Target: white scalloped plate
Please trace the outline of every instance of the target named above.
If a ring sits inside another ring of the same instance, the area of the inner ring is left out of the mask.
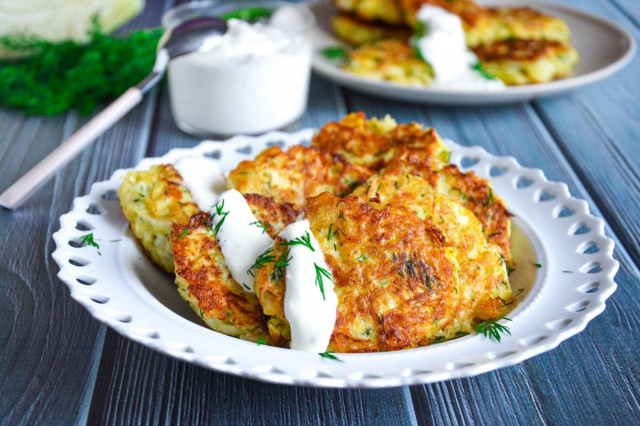
[[[548,182],[540,170],[523,168],[512,157],[495,157],[478,147],[465,147],[446,141],[452,149],[452,161],[463,166],[474,163],[469,169],[492,181],[495,193],[501,196],[514,214],[513,251],[518,264],[512,278],[515,294],[521,293],[521,302],[509,315],[512,335],[503,337],[501,344],[477,334],[420,349],[374,354],[339,354],[340,362],[322,358],[317,354],[258,345],[226,336],[206,328],[177,293],[171,277],[155,268],[139,249],[131,235],[115,194],[127,170],[117,170],[109,180],[94,184],[89,194],[75,199],[72,211],[60,217],[61,229],[53,235],[57,247],[52,256],[60,268],[59,278],[69,286],[72,296],[95,317],[123,335],[165,354],[215,370],[275,383],[333,387],[382,387],[426,383],[475,375],[514,364],[556,347],[559,343],[584,329],[588,322],[605,309],[605,300],[617,289],[613,279],[619,265],[612,257],[614,243],[604,235],[604,221],[589,215],[587,202],[570,197],[566,184]],[[249,159],[269,145],[277,144],[286,147],[309,141],[314,130],[309,129],[292,134],[272,133],[258,137],[236,137],[226,142],[204,142],[191,149],[175,149],[162,157],[144,159],[135,169],[147,169],[153,164],[171,162],[184,155],[206,155],[218,159],[223,172],[229,172],[240,160]],[[93,232],[101,250],[89,246],[79,246],[78,241],[86,232]]]

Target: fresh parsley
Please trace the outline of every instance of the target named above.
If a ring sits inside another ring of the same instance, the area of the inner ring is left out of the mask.
[[[178,239],[179,240],[180,240],[184,237],[188,235],[189,228],[185,228],[180,235]]]
[[[326,58],[332,61],[341,62],[345,62],[348,58],[349,54],[347,50],[343,47],[339,46],[331,46],[320,49],[320,53]]]
[[[261,338],[259,339],[258,339],[256,343],[257,343],[258,346],[263,345],[267,344],[266,343],[265,339]]]

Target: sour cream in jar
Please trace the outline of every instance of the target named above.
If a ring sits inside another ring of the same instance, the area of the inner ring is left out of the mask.
[[[254,134],[288,126],[301,117],[306,108],[309,82],[311,58],[310,30],[314,24],[314,18],[306,8],[292,4],[276,3],[259,3],[260,7],[274,8],[274,13],[268,18],[252,23],[236,19],[228,19],[228,32],[223,36],[221,44],[209,51],[197,52],[177,58],[169,64],[168,78],[172,112],[178,126],[186,132],[205,137],[243,133]],[[249,7],[246,2],[233,2],[219,4],[206,2],[188,3],[165,15],[165,26],[170,28],[181,22],[176,18],[171,22],[172,13],[177,14],[179,8],[200,8],[202,15],[209,16],[213,15],[222,16],[231,10]]]

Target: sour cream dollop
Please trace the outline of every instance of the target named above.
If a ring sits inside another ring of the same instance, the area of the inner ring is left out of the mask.
[[[278,235],[288,241],[301,241],[301,244],[290,245],[289,257],[291,258],[286,269],[286,290],[284,300],[284,311],[291,328],[291,335],[290,348],[294,349],[320,353],[326,351],[335,325],[338,301],[331,275],[331,271],[326,263],[318,242],[311,231],[309,221],[305,219],[292,223]]]
[[[226,189],[226,182],[215,161],[205,157],[182,157],[173,163],[174,168],[178,171],[183,180],[183,185],[190,190],[194,201],[200,210],[207,211],[217,202],[220,193]]]
[[[478,90],[504,90],[506,85],[498,79],[490,80],[473,68],[478,62],[476,55],[467,47],[461,19],[456,15],[451,13],[440,7],[428,5],[422,5],[416,16],[417,20],[424,25],[425,30],[423,35],[414,39],[414,44],[422,56],[431,66],[436,77],[429,87],[453,89]]]
[[[236,190],[232,189],[221,194],[219,201],[211,210],[214,230],[219,225],[217,237],[226,264],[234,280],[241,284],[245,291],[254,292],[253,286],[256,278],[248,272],[258,257],[267,249],[273,245],[273,241],[251,211],[249,206],[242,194]]]

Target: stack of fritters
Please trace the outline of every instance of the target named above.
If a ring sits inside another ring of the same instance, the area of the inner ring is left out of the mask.
[[[509,212],[487,182],[448,163],[450,152],[434,130],[414,123],[397,125],[391,118],[368,120],[360,113],[347,115],[341,122],[329,123],[315,136],[310,147],[268,148],[251,161],[243,161],[228,176],[228,187],[242,192],[253,212],[275,242],[268,260],[255,269],[255,294],[246,291],[230,276],[208,212],[197,212],[188,219],[176,214],[169,240],[179,293],[212,329],[233,336],[287,348],[291,331],[284,312],[284,296],[286,289],[286,268],[277,266],[287,249],[277,234],[288,224],[304,214],[332,272],[338,302],[337,319],[328,349],[338,352],[385,351],[419,347],[470,333],[477,322],[501,316],[512,301],[506,266],[511,260],[509,248]],[[191,199],[172,166],[158,166],[147,172],[130,172],[119,192],[123,209],[135,235],[153,260],[166,257],[166,246],[146,243],[166,232],[167,215],[158,229],[137,227],[137,222],[151,220],[154,208],[139,209],[138,205],[180,205],[175,193],[166,189],[169,176],[187,200]],[[139,192],[141,180],[155,182],[144,192]],[[153,251],[163,251],[163,256],[155,256]],[[184,204],[191,212],[194,204]]]
[[[365,77],[411,85],[427,85],[433,80],[433,73],[429,65],[419,58],[410,44],[409,37],[418,24],[415,15],[422,5],[432,5],[441,7],[461,18],[468,46],[477,56],[482,67],[490,74],[501,79],[508,85],[516,85],[547,82],[570,74],[579,61],[577,51],[569,45],[570,30],[564,21],[527,7],[482,7],[469,0],[334,0],[339,12],[331,22],[336,36],[356,47],[351,53],[345,69]]]

